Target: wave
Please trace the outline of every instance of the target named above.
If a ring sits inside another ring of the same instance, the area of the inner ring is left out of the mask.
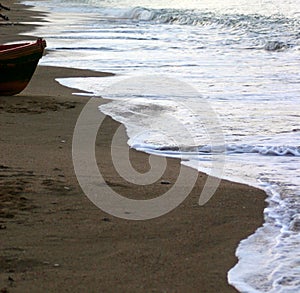
[[[300,155],[300,146],[260,146],[240,145],[242,146],[236,145],[232,145],[227,147],[227,151],[231,153],[257,153],[261,155],[276,156],[294,156],[299,157]]]
[[[105,18],[112,19],[117,21],[128,20],[135,22],[149,22],[155,24],[200,26],[204,26],[228,31],[240,35],[246,35],[248,39],[254,39],[259,38],[260,40],[258,45],[250,49],[264,49],[267,51],[282,51],[289,48],[299,46],[299,34],[300,18],[290,18],[278,14],[269,16],[257,14],[233,14],[213,12],[205,12],[194,10],[170,9],[153,9],[141,7],[135,7],[128,9],[119,9],[112,11],[106,11]]]
[[[299,27],[300,20],[296,18],[289,18],[279,14],[268,16],[256,14],[223,14],[215,12],[204,12],[192,10],[164,9],[152,9],[141,7],[135,7],[124,10],[120,10],[118,14],[114,13],[115,18],[158,22],[158,23],[186,25],[210,25],[214,24],[232,27],[254,27],[256,26],[261,28],[261,33],[264,33],[263,27],[266,29],[272,25],[273,29],[277,26],[288,26]]]
[[[264,49],[267,51],[282,51],[289,48],[293,47],[293,45],[291,44],[280,41],[267,41],[265,45],[264,44]]]
[[[217,147],[207,146],[209,145],[201,146],[188,147],[182,146],[174,146],[176,147],[162,146],[158,147],[146,145],[133,145],[132,147],[140,150],[143,149],[149,152],[162,152],[165,154],[173,155],[180,154],[199,154],[197,155],[206,154],[212,154],[216,152],[224,151],[226,155],[237,154],[247,154],[251,153],[266,156],[289,156],[300,157],[300,146],[255,146],[244,144],[240,145],[230,145]]]

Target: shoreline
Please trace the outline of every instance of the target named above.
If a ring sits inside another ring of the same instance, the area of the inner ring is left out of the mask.
[[[189,196],[177,209],[162,217],[148,221],[126,221],[108,215],[97,208],[88,200],[79,187],[74,172],[71,158],[73,129],[81,110],[89,97],[71,95],[75,90],[61,86],[54,79],[58,77],[91,76],[104,76],[105,74],[84,70],[39,66],[27,90],[14,97],[0,97],[1,130],[5,135],[0,141],[2,157],[0,164],[1,177],[0,214],[1,253],[0,258],[0,290],[6,288],[7,292],[34,292],[38,291],[55,292],[101,291],[106,292],[205,292],[237,292],[227,281],[227,273],[237,261],[234,254],[239,242],[251,234],[262,225],[266,194],[262,191],[248,186],[223,180],[214,197],[205,206],[199,207],[197,201],[207,175],[195,171],[198,175],[197,183]],[[96,144],[96,152],[100,169],[110,187],[126,196],[145,198],[158,196],[170,188],[159,181],[147,187],[130,184],[120,177],[114,169],[110,157],[111,134],[121,125],[107,116]],[[29,37],[18,35],[32,30],[32,25],[4,26],[3,41],[8,42]],[[142,172],[147,170],[149,155],[130,149],[130,154],[134,167]],[[162,180],[175,183],[180,164],[179,159],[167,159],[167,169]],[[15,16],[28,22],[33,12],[15,4],[9,6],[20,10],[8,12],[12,22]]]

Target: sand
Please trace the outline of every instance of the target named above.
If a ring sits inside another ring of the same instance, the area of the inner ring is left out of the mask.
[[[82,191],[75,176],[72,160],[72,137],[77,118],[90,97],[72,95],[74,90],[63,87],[54,80],[58,77],[103,76],[109,74],[65,68],[39,66],[26,90],[14,97],[0,97],[0,146],[1,150],[0,177],[0,292],[237,292],[227,283],[227,271],[237,263],[235,253],[238,243],[256,230],[263,222],[263,210],[265,206],[265,193],[249,186],[223,181],[212,199],[204,207],[197,204],[199,196],[206,178],[205,174],[198,173],[198,179],[190,195],[178,208],[164,216],[146,221],[132,221],[120,219],[107,214],[92,204]],[[151,198],[161,195],[175,183],[180,165],[178,160],[168,159],[166,171],[160,180],[148,186],[139,186],[127,182],[115,171],[110,158],[110,148],[112,135],[120,125],[108,117],[101,127],[96,144],[97,161],[107,184],[122,195],[140,199]],[[43,13],[28,11],[23,6],[11,1],[1,1],[13,9],[7,13],[13,26],[0,21],[1,43],[32,38],[29,32],[34,26],[27,24],[20,25],[19,21],[29,21],[31,16],[43,17]],[[132,163],[138,171],[148,170],[148,155],[129,149]],[[28,37],[17,34],[28,31]],[[126,135],[123,128],[124,140],[126,144]]]

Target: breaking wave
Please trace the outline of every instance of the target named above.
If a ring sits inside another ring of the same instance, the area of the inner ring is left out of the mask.
[[[226,155],[235,154],[244,154],[255,153],[260,155],[269,156],[291,156],[300,157],[300,146],[255,146],[244,144],[242,145],[229,145],[225,147],[223,146],[219,148],[209,146],[185,147],[184,146],[180,147],[176,146],[177,147],[164,147],[166,146],[160,147],[150,146],[133,145],[132,147],[136,148],[141,149],[141,147],[145,149],[146,147],[148,152],[155,152],[159,151],[161,152],[175,155],[177,153],[191,153],[195,154],[195,152],[200,155],[203,154],[208,154],[212,153],[216,150],[220,149],[221,150],[225,150]]]
[[[192,10],[162,9],[152,9],[140,7],[136,7],[126,10],[121,10],[113,16],[119,19],[126,19],[146,21],[153,21],[159,23],[185,25],[220,25],[226,27],[254,29],[259,28],[261,33],[263,33],[271,27],[274,29],[279,28],[286,28],[288,26],[295,27],[299,26],[300,21],[296,18],[289,18],[279,14],[268,16],[256,14],[249,15],[241,14],[223,14],[215,12],[203,12]]]

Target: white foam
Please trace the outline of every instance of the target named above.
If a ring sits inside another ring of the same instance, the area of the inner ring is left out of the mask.
[[[266,209],[266,222],[263,227],[258,229],[255,234],[251,235],[248,239],[242,240],[236,252],[239,261],[237,265],[229,271],[228,276],[229,283],[235,286],[241,292],[266,292],[270,293],[285,292],[299,292],[300,280],[300,254],[295,248],[300,242],[300,234],[285,226],[279,219],[278,214],[271,209]],[[274,192],[269,201],[277,202],[280,210],[283,207],[279,203],[278,199],[280,195]]]

